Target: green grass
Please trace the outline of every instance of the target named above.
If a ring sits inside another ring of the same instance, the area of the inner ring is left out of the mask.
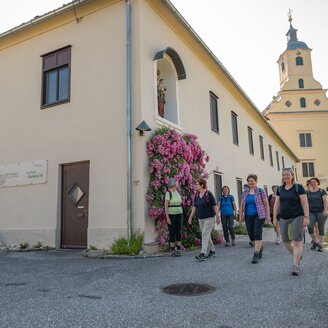
[[[40,241],[36,241],[38,242],[34,245],[33,244],[33,248],[38,248],[36,249],[42,248],[43,245],[42,244]]]
[[[238,224],[240,225],[236,225],[235,224],[234,229],[236,235],[247,235],[247,231],[245,226],[243,225],[242,225]]]
[[[139,253],[142,249],[144,237],[144,235],[137,232],[132,234],[132,235],[129,241],[127,237],[121,237],[114,240],[113,244],[111,246],[111,254],[118,255],[135,255]]]
[[[20,248],[21,249],[27,249],[29,246],[28,242],[22,242],[19,244]]]

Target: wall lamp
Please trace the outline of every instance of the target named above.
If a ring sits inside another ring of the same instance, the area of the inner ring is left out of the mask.
[[[144,135],[144,131],[151,131],[151,129],[145,121],[143,120],[136,128],[137,131],[139,131],[139,135],[142,136]]]

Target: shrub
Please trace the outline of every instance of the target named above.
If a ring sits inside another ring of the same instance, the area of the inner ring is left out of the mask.
[[[33,246],[33,248],[37,248],[38,249],[43,247],[42,243],[40,241],[36,241],[38,242]]]
[[[129,239],[125,237],[120,237],[114,240],[113,244],[111,246],[111,253],[115,255],[123,254],[130,255],[135,255],[139,253],[142,249],[143,242],[144,238],[144,235],[138,232],[132,234],[130,239]]]
[[[29,246],[28,242],[21,242],[19,245],[20,249],[25,249],[29,247]]]
[[[97,247],[93,245],[90,245],[89,248],[91,250],[97,250]]]
[[[237,224],[239,225],[235,225],[234,228],[234,230],[236,235],[247,235],[247,231],[245,226],[243,225]]]
[[[200,239],[200,233],[196,219],[192,225],[188,225],[187,220],[190,213],[190,208],[192,204],[192,200],[196,192],[196,180],[200,177],[207,178],[208,174],[205,170],[205,163],[209,161],[209,158],[199,144],[195,135],[189,134],[180,134],[176,130],[165,127],[156,130],[152,137],[147,143],[148,166],[150,177],[146,198],[149,206],[148,213],[150,217],[154,220],[155,228],[158,235],[158,240],[162,246],[168,239],[167,224],[164,209],[164,197],[167,190],[167,185],[170,177],[175,177],[180,186],[180,192],[182,200],[182,206],[184,210],[184,219],[183,242],[184,246],[189,247],[195,244],[195,240]]]

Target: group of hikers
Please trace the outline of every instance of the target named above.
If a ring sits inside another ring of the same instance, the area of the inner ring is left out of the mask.
[[[196,185],[197,190],[188,223],[192,225],[192,219],[196,213],[201,231],[201,249],[200,254],[196,256],[196,260],[203,261],[215,256],[215,248],[211,237],[211,233],[215,223],[222,223],[223,232],[226,246],[236,246],[234,227],[234,220],[239,213],[239,221],[241,225],[245,221],[247,232],[250,240],[249,245],[255,250],[251,262],[255,264],[261,260],[263,252],[262,235],[264,223],[272,223],[276,233],[276,245],[282,242],[293,257],[292,274],[298,276],[300,271],[300,263],[302,259],[302,244],[305,226],[307,227],[312,239],[311,249],[322,252],[325,233],[325,224],[328,214],[328,206],[326,190],[320,188],[320,181],[316,176],[307,181],[307,190],[300,184],[296,183],[294,173],[291,168],[283,168],[282,173],[282,186],[272,185],[273,193],[268,197],[265,190],[257,186],[258,179],[256,174],[248,174],[247,183],[244,187],[238,212],[234,196],[230,194],[229,186],[223,186],[221,195],[216,199],[207,188],[206,180],[201,178],[197,180]],[[165,210],[169,233],[169,241],[173,256],[180,256],[182,234],[183,212],[181,197],[179,193],[177,181],[171,177],[168,186],[168,191],[165,195]]]

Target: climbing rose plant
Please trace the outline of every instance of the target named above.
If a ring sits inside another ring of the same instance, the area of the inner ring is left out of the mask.
[[[149,205],[148,214],[154,221],[159,243],[164,245],[168,239],[168,234],[164,206],[164,199],[170,177],[174,177],[179,183],[182,202],[182,206],[184,210],[183,240],[184,246],[188,247],[192,245],[196,245],[200,243],[200,232],[196,219],[190,227],[187,223],[188,217],[190,213],[193,198],[196,192],[196,180],[200,177],[207,179],[208,175],[205,169],[205,163],[209,161],[209,158],[199,144],[195,135],[189,134],[180,134],[175,130],[164,127],[155,131],[154,135],[147,143],[148,166],[150,175],[150,180],[146,196],[146,200]]]

